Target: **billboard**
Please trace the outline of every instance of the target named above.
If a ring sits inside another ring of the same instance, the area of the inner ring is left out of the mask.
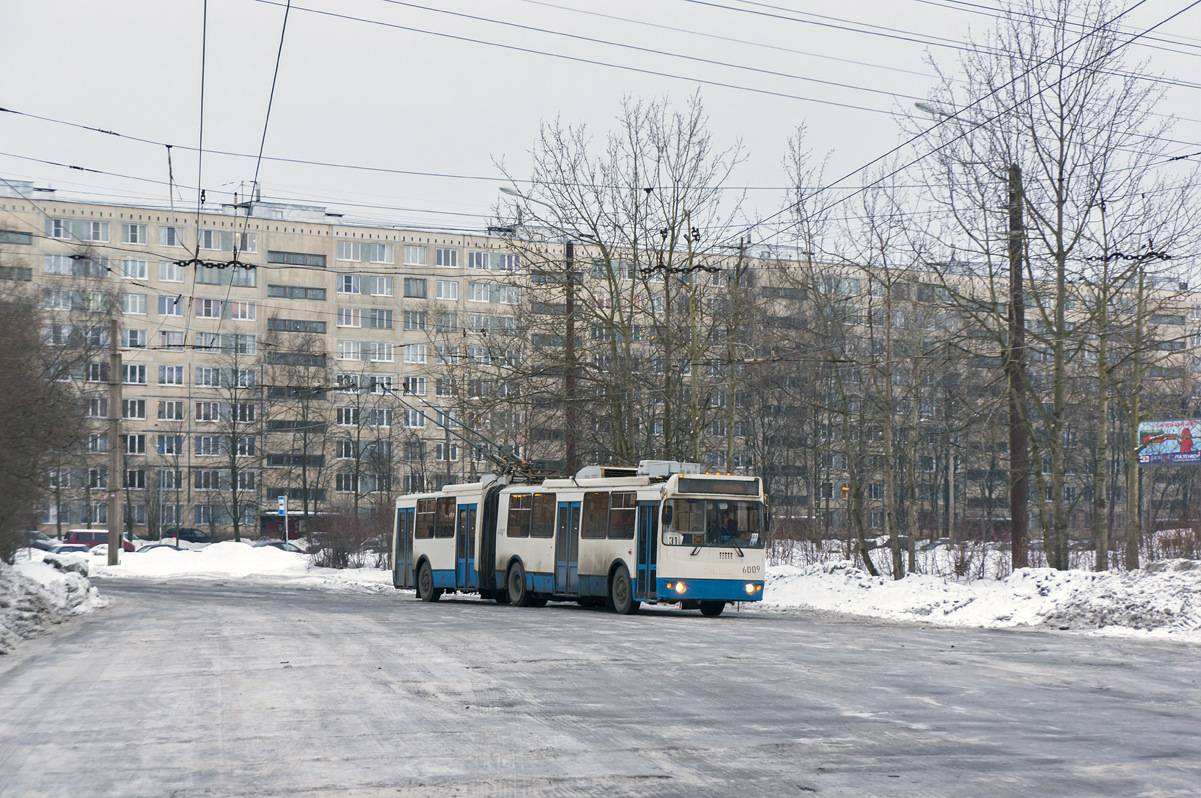
[[[1201,463],[1201,422],[1185,420],[1139,422],[1139,437],[1140,441],[1139,464],[1168,463]]]

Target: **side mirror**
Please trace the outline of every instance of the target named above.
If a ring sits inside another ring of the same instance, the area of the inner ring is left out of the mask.
[[[662,517],[664,525],[669,525],[672,523],[673,515],[673,506],[669,504],[664,506]]]

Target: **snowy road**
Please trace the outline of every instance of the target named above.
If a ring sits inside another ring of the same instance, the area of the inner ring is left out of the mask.
[[[799,612],[744,611],[706,620],[695,613],[647,612],[629,618],[567,606],[523,610],[467,600],[425,605],[402,593],[338,592],[228,583],[145,583],[101,581],[113,607],[71,621],[0,661],[0,796],[446,795],[771,795],[1074,796],[1193,795],[1201,788],[1201,657],[1196,646],[1013,630],[922,629]]]

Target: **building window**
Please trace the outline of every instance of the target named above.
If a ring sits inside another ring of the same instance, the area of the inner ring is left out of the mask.
[[[124,293],[121,295],[122,313],[144,315],[147,313],[147,296],[144,294],[138,294]]]
[[[340,426],[357,426],[359,422],[360,414],[359,408],[353,407],[340,407],[336,408],[336,423]]]
[[[519,269],[520,261],[519,255],[513,254],[504,254],[492,253],[492,271],[514,272]]]
[[[159,280],[166,282],[184,282],[185,278],[184,267],[179,264],[168,261],[159,261]]]
[[[373,329],[393,329],[393,311],[389,309],[384,309],[372,308],[370,309],[365,309],[364,318],[364,326]]]
[[[436,395],[439,397],[450,397],[454,396],[454,381],[449,378],[436,378]]]
[[[158,401],[158,419],[163,420],[184,420],[184,402],[181,400]]]
[[[123,441],[123,450],[126,454],[137,455],[145,454],[145,440],[146,436],[143,434],[129,434],[121,436]],[[143,417],[144,415],[144,407],[143,409]]]
[[[326,257],[320,254],[276,251],[268,251],[267,256],[268,263],[302,266],[309,266],[324,267],[326,263]]]
[[[454,301],[458,299],[458,289],[459,285],[457,281],[452,281],[436,280],[436,298],[440,300],[447,300]]]
[[[209,318],[220,319],[222,316],[222,300],[216,299],[195,299],[195,313],[197,318]]]
[[[424,344],[404,344],[404,363],[417,364],[423,364],[427,363],[426,347]]]
[[[144,399],[121,399],[121,418],[135,418],[144,419],[147,415],[147,401]]]
[[[129,279],[136,279],[143,280],[147,279],[148,269],[148,265],[147,261],[133,258],[124,258],[122,261],[122,277]]]
[[[160,295],[158,298],[158,312],[160,315],[174,317],[182,317],[182,308],[183,304],[181,296],[170,296]]]
[[[159,226],[159,242],[161,246],[168,247],[180,247],[184,246],[184,229],[180,227],[166,226]]]
[[[146,330],[130,329],[122,329],[121,334],[122,339],[121,342],[122,348],[131,349],[142,349],[146,348]]]
[[[122,242],[126,244],[137,244],[144,245],[148,243],[147,224],[122,223]]]
[[[455,269],[458,265],[457,260],[458,251],[453,249],[436,248],[435,252],[436,260],[435,266]]]
[[[346,274],[342,274],[337,276],[337,292],[345,294],[360,294],[360,279],[358,275]]]
[[[204,249],[231,252],[236,248],[239,252],[252,253],[257,252],[257,233],[248,232],[244,233],[235,233],[231,231],[209,230],[200,230],[199,248]]]
[[[412,311],[406,310],[404,313],[404,329],[408,331],[418,331],[426,329],[426,325],[427,315],[426,311]]]
[[[159,349],[162,351],[182,351],[184,347],[184,331],[160,331],[159,338]]]
[[[435,460],[441,462],[449,460],[453,462],[459,459],[457,443],[452,443],[448,445],[443,442],[439,442],[435,444]]]
[[[394,358],[394,346],[392,343],[372,341],[367,343],[368,360],[372,362],[393,362]]]
[[[362,359],[362,342],[358,341],[339,339],[337,342],[336,359],[341,360],[352,360],[356,361]]]
[[[257,316],[257,306],[255,302],[243,300],[231,300],[230,305],[230,317],[232,320],[251,321],[255,321]]]
[[[404,265],[425,265],[426,261],[425,246],[406,245],[403,249]]]
[[[381,296],[390,297],[394,295],[394,285],[393,278],[389,276],[369,276],[364,278],[366,293],[373,296]]]
[[[404,393],[423,397],[426,393],[426,377],[406,377],[402,379],[402,389]]]
[[[221,438],[217,436],[197,436],[194,440],[194,453],[198,456],[216,456],[221,454]]]
[[[489,270],[490,266],[489,252],[472,251],[468,253],[468,261],[467,265],[469,269]]]
[[[404,278],[404,296],[410,298],[421,298],[423,299],[427,297],[426,288],[426,280],[422,278]]]
[[[184,366],[159,366],[159,376],[158,380],[160,385],[184,385]]]
[[[122,364],[122,383],[130,385],[143,385],[147,384],[147,368],[145,364]]]
[[[215,422],[221,420],[221,403],[213,401],[195,402],[195,420],[198,422]]]
[[[125,478],[124,487],[128,489],[136,489],[140,490],[145,488],[145,469],[127,469],[125,472]]]
[[[326,290],[322,288],[284,285],[272,285],[268,284],[268,297],[317,301],[322,301],[326,299]]]
[[[425,427],[426,418],[423,412],[417,409],[407,408],[403,410],[404,418],[404,427],[412,429],[421,429]]]
[[[91,453],[100,453],[108,451],[108,443],[107,434],[103,433],[92,433],[88,435],[86,446],[86,450]]]

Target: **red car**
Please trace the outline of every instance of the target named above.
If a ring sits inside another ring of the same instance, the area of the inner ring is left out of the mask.
[[[64,542],[68,544],[80,544],[85,545],[90,549],[98,545],[108,544],[108,531],[101,529],[70,529]],[[128,540],[122,539],[122,547],[124,551],[131,552],[136,550],[135,546]]]

